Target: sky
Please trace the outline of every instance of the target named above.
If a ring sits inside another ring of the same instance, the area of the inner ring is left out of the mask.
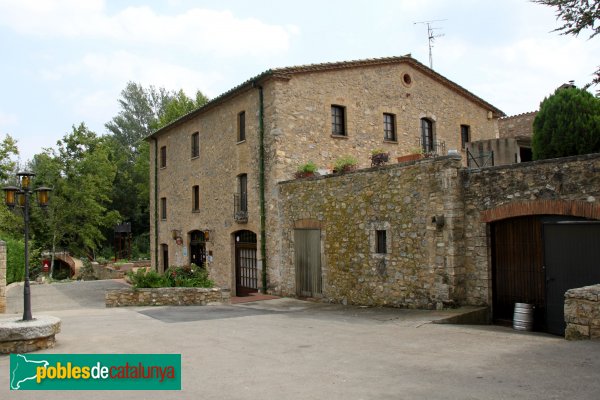
[[[183,89],[191,98],[199,89],[211,99],[252,77],[271,68],[317,63],[395,56],[410,54],[425,65],[429,65],[427,26],[418,22],[434,20],[436,38],[433,45],[433,69],[510,115],[536,110],[541,100],[562,84],[572,80],[580,87],[589,81],[600,62],[600,36],[588,41],[589,31],[577,37],[560,35],[552,30],[559,26],[554,9],[524,0],[279,0],[156,0],[0,0],[0,139],[9,134],[17,140],[22,162],[51,146],[82,122],[98,134],[108,134],[105,126],[119,111],[118,100],[128,81],[174,90]]]

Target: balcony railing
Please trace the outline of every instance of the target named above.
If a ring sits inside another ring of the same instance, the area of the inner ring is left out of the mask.
[[[234,220],[239,223],[248,223],[248,212],[247,195],[241,194],[234,194]]]
[[[425,157],[436,157],[445,155],[446,146],[444,141],[423,141],[423,138],[419,138],[419,146],[422,150]]]

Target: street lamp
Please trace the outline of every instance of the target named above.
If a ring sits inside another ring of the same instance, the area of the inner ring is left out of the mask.
[[[32,320],[29,274],[29,253],[28,249],[29,231],[29,216],[30,197],[33,192],[37,192],[37,198],[39,206],[44,208],[48,205],[50,188],[45,187],[41,187],[34,190],[31,189],[31,182],[35,174],[31,172],[19,172],[17,175],[19,186],[10,186],[2,188],[5,193],[5,203],[11,210],[17,207],[23,208],[25,247],[25,272],[24,295],[24,304],[23,321],[28,321]]]

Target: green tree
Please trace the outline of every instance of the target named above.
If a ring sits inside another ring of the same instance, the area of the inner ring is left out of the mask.
[[[132,226],[132,232],[135,238],[142,238],[148,245],[143,245],[141,240],[136,240],[138,247],[149,248],[148,234],[149,225],[149,146],[145,140],[153,131],[169,123],[183,115],[204,104],[208,100],[199,90],[196,95],[196,99],[188,98],[182,90],[176,92],[151,86],[146,88],[137,83],[129,82],[118,100],[121,110],[106,126],[111,135],[107,138],[111,151],[111,160],[117,168],[117,174],[110,193],[113,208],[120,213],[124,222],[130,222]],[[104,235],[112,234],[107,228]]]
[[[540,105],[540,109],[533,123],[533,130],[532,147],[534,159],[544,159],[591,153],[600,152],[600,100],[585,90],[574,87],[558,88],[553,95],[544,99]]]
[[[5,185],[14,184],[15,175],[17,163],[14,158],[19,154],[17,143],[8,133],[0,143],[0,185]],[[22,236],[22,219],[10,211],[2,200],[0,203],[0,239],[16,238]],[[0,193],[3,199],[3,193]]]
[[[591,30],[590,39],[600,33],[600,25],[598,22],[600,18],[600,0],[532,0],[536,3],[556,8],[556,16],[563,21],[563,25],[554,30],[564,35],[572,35],[577,36],[583,31],[587,29]],[[595,77],[591,84],[600,84],[600,67],[595,71]]]
[[[97,136],[82,123],[57,143],[57,150],[47,149],[44,153],[36,155],[32,163],[32,169],[37,174],[35,183],[53,187],[52,197],[47,215],[42,213],[35,207],[33,215],[38,223],[34,223],[36,238],[48,248],[53,248],[58,245],[67,249],[74,255],[91,257],[106,240],[102,230],[117,223],[121,217],[118,212],[110,209],[111,200],[109,196],[116,173],[116,167],[110,158],[110,149],[105,138]]]
[[[0,143],[0,182],[5,183],[11,178],[11,174],[13,173],[16,166],[16,163],[13,156],[18,156],[19,152],[17,145],[17,143],[11,136],[7,134],[4,139]]]
[[[208,98],[198,90],[195,99],[189,98],[181,89],[167,103],[163,111],[159,116],[158,120],[154,126],[153,125],[154,130],[160,129],[184,115],[202,106],[208,102]]]

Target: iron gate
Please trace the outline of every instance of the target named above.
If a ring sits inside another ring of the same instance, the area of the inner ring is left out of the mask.
[[[245,296],[258,291],[257,253],[257,235],[250,231],[244,230],[235,233],[235,253],[236,275],[236,296]]]

